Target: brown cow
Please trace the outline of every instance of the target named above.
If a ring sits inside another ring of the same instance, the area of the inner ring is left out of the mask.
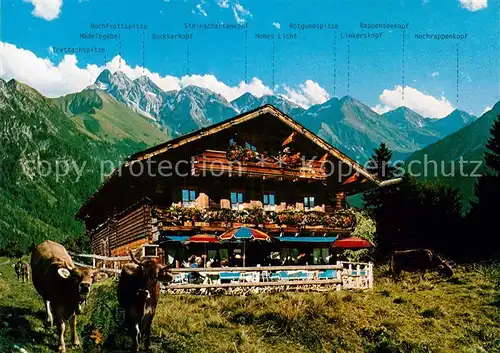
[[[160,290],[159,280],[167,281],[171,281],[173,278],[168,269],[168,266],[163,266],[150,259],[138,261],[130,251],[130,254],[133,263],[126,264],[122,269],[119,280],[117,293],[119,304],[125,311],[125,319],[132,338],[132,352],[139,352],[139,342],[142,334],[144,337],[144,343],[146,350],[150,350],[150,338],[152,321],[155,314],[157,304]]]
[[[45,302],[47,314],[47,321],[50,327],[53,325],[53,317],[55,317],[59,338],[59,353],[66,353],[66,348],[64,339],[65,321],[71,318],[73,345],[79,345],[80,344],[76,329],[77,316],[80,312],[80,306],[86,299],[90,291],[93,272],[89,269],[76,267],[65,248],[61,244],[48,240],[39,245],[32,251],[31,258],[32,278],[34,286]]]
[[[396,251],[391,254],[390,267],[394,280],[398,278],[401,272],[401,271],[416,272],[420,272],[420,279],[423,280],[427,270],[436,270],[440,273],[448,277],[453,276],[453,271],[448,262],[444,260],[432,250],[426,249],[411,249],[413,250]]]
[[[20,261],[15,264],[14,269],[15,267],[15,272],[18,280],[21,281],[25,282],[30,279],[29,273],[29,269],[28,264],[20,260]]]

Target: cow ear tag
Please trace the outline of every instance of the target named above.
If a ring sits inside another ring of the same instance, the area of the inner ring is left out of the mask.
[[[57,271],[60,276],[64,279],[68,279],[70,276],[70,271],[68,269],[64,268],[59,268],[58,271]]]

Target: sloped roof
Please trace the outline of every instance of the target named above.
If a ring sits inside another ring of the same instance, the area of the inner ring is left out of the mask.
[[[386,180],[384,181],[369,173],[365,168],[302,125],[272,105],[267,104],[263,106],[201,129],[192,132],[139,152],[132,155],[117,169],[112,173],[100,187],[96,190],[82,206],[75,216],[79,218],[83,210],[92,200],[122,169],[127,167],[132,163],[154,157],[204,137],[215,134],[221,131],[246,122],[263,115],[268,114],[278,119],[295,131],[308,139],[328,153],[335,157],[352,168],[357,173],[373,183],[376,186],[381,187],[397,183],[401,179]]]

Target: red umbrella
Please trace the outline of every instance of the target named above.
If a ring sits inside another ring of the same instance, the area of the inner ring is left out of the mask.
[[[337,240],[333,242],[332,247],[336,248],[349,249],[359,249],[368,248],[372,246],[373,246],[373,244],[366,240],[361,238],[351,237],[350,238],[346,238]]]
[[[219,238],[221,240],[229,240],[233,239],[238,240],[258,240],[269,241],[270,239],[269,235],[259,230],[254,228],[244,227],[240,227],[238,228],[234,228],[222,234]]]
[[[240,227],[238,228],[234,228],[222,234],[219,238],[221,240],[235,240],[243,242],[243,250],[244,254],[243,261],[243,267],[245,267],[246,261],[246,241],[256,240],[265,241],[271,241],[269,235],[259,230],[254,228],[244,227]]]
[[[219,240],[216,235],[206,234],[199,234],[192,236],[185,242],[190,243],[219,243]]]

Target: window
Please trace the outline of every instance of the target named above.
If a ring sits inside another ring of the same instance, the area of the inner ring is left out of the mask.
[[[263,205],[265,210],[274,210],[275,208],[276,203],[275,202],[275,197],[274,193],[264,193],[263,196]]]
[[[101,243],[101,247],[102,255],[105,256],[110,256],[109,247],[109,238],[105,238],[107,239],[103,239]]]
[[[196,205],[197,192],[193,189],[183,189],[182,192],[182,205],[186,207],[191,207]]]
[[[231,208],[234,210],[242,210],[243,208],[243,193],[241,192],[231,192],[230,197],[231,195]]]
[[[314,202],[314,196],[305,196],[304,199],[304,208],[306,211],[309,210],[314,210],[315,203]]]
[[[326,248],[314,248],[313,251],[313,264],[318,265],[323,265],[328,264],[329,256],[328,249]]]
[[[157,257],[157,252],[158,246],[156,245],[145,245],[143,248],[143,257]]]

